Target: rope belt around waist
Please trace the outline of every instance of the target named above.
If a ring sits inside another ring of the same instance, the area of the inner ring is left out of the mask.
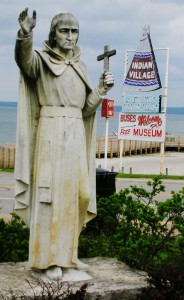
[[[77,118],[82,119],[82,113],[81,109],[75,107],[71,107],[55,106],[42,106],[40,112],[40,117],[62,117]]]

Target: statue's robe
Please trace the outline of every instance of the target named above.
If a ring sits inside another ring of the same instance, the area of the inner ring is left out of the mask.
[[[20,69],[20,97],[18,105],[17,138],[15,176],[16,181],[15,194],[15,210],[30,228],[29,258],[30,266],[34,268],[45,269],[54,265],[62,267],[75,267],[77,263],[78,238],[82,229],[88,221],[96,215],[95,161],[95,139],[95,112],[102,99],[96,87],[93,91],[90,85],[84,63],[80,61],[80,50],[77,45],[74,50],[73,59],[67,60],[51,49],[47,41],[42,51],[36,51],[32,49],[32,35],[23,38],[18,35],[15,52],[16,61]]]

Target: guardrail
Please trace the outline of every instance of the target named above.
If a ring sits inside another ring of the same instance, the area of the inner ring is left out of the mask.
[[[124,140],[123,149],[123,156],[130,155],[135,154],[133,155],[140,154],[145,153],[145,154],[159,151],[160,147],[160,143],[158,142],[137,141],[134,140]],[[108,152],[108,157],[112,158],[113,157],[119,157],[120,153],[120,142],[116,136],[109,136],[108,141],[108,147],[107,154]],[[105,148],[105,138],[103,137],[99,137],[97,138],[96,149],[96,154],[97,158],[100,158],[104,156]]]

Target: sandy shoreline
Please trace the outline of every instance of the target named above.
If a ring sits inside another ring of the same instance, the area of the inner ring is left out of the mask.
[[[130,168],[132,169],[132,173],[135,174],[152,174],[159,175],[160,173],[160,153],[156,153],[154,154],[146,154],[138,155],[126,156],[122,158],[122,165],[124,169],[124,173],[130,173]],[[168,174],[169,175],[184,175],[184,153],[180,152],[166,152],[164,156],[163,165],[163,172],[165,175],[167,170]],[[110,171],[112,167],[114,167],[114,171],[118,172],[120,168],[120,158],[108,158],[107,161],[107,165],[106,169]],[[104,158],[100,158],[102,159],[96,159],[96,167],[99,167],[100,164],[102,169],[105,167],[105,162]]]

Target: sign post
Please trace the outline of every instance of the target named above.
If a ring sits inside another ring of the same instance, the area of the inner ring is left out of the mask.
[[[107,160],[108,144],[108,134],[109,122],[109,118],[114,116],[114,100],[104,99],[102,103],[101,117],[106,117],[106,122],[105,139],[105,151],[104,158],[105,158],[104,163],[104,167],[106,170],[107,164]]]
[[[120,157],[119,170],[120,174],[122,172],[122,168],[123,156],[124,140],[122,139],[120,139]],[[129,52],[125,51],[124,67],[124,73],[123,78],[124,82],[127,74],[128,62],[128,53]],[[125,88],[123,91],[123,97],[125,96],[126,92]]]
[[[111,114],[112,112],[112,110],[110,109],[112,101],[113,101],[114,104],[114,100],[112,100],[104,99],[102,103],[102,111],[103,117],[106,117],[106,127],[105,144],[105,164],[104,166],[106,169],[107,165],[107,155],[108,137],[108,127],[109,123],[108,118],[114,116],[114,106],[112,106],[113,108],[113,115]],[[104,53],[98,56],[97,57],[97,61],[99,61],[103,60],[104,62],[104,72],[108,72],[109,70],[109,57],[110,57],[116,54],[116,50],[115,49],[111,50],[109,49],[109,45],[105,45],[104,48]]]
[[[169,57],[169,48],[161,48],[161,50],[165,50],[167,51],[166,62],[165,78],[164,83],[164,89],[163,98],[164,100],[163,113],[165,116],[166,117],[167,100],[168,83],[168,73]],[[160,159],[160,174],[163,174],[164,157],[165,145],[165,141],[161,142]]]

